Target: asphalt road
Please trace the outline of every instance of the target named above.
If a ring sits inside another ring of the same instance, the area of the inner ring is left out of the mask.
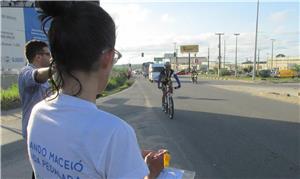
[[[161,92],[157,89],[156,85],[141,78],[130,89],[113,96],[99,100],[99,107],[115,114],[126,120],[135,128],[142,148],[153,149],[166,148],[170,150],[172,157],[171,165],[179,168],[196,171],[196,178],[300,178],[300,139],[299,106],[291,104],[253,96],[243,93],[233,92],[212,87],[209,85],[218,83],[218,81],[201,81],[197,84],[191,84],[189,78],[182,78],[182,88],[174,91],[175,113],[174,120],[170,120],[161,110]],[[236,82],[235,85],[250,85]],[[224,81],[219,81],[219,83],[227,83]],[[228,81],[231,85],[235,82]]]
[[[161,91],[157,89],[156,85],[141,78],[136,81],[132,87],[120,93],[104,98],[99,99],[97,103],[98,107],[114,114],[124,119],[134,127],[140,144],[143,149],[154,149],[167,148],[171,153],[171,166],[196,172],[196,178],[300,178],[300,137],[299,106],[291,104],[253,96],[243,93],[234,92],[212,87],[211,84],[218,84],[218,81],[203,80],[196,84],[191,84],[188,78],[182,78],[182,88],[174,90],[175,116],[171,121],[161,110]],[[2,146],[2,178],[28,178],[30,174],[30,167],[24,155],[24,143],[19,140]]]

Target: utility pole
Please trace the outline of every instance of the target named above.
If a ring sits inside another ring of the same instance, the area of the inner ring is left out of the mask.
[[[256,60],[257,44],[257,38],[258,28],[258,24],[259,8],[259,0],[257,2],[257,14],[256,23],[256,27],[255,42],[255,50],[254,54],[253,69],[252,80],[255,80],[256,74]]]
[[[233,34],[236,36],[236,43],[235,56],[235,77],[237,77],[237,42],[238,36],[241,34],[238,33]]]
[[[177,58],[177,52],[176,47],[177,49],[176,45],[177,45],[175,41],[174,44],[174,56],[175,62],[174,62],[176,67],[176,71],[178,71],[178,67]]]
[[[225,63],[225,59],[226,51],[226,47],[225,36],[224,38],[224,55],[223,62],[224,60],[223,64],[223,68],[226,68]]]
[[[272,43],[271,57],[271,71],[273,68],[273,51],[274,43],[275,39],[271,39]]]
[[[219,58],[218,72],[218,77],[220,77],[221,62],[221,35],[224,35],[224,33],[218,33],[214,34],[219,36],[219,47],[218,45],[219,49],[219,53],[218,60]]]
[[[260,57],[260,49],[258,49],[258,55],[257,59],[258,58],[257,68],[257,72],[259,75],[259,71]]]
[[[207,74],[209,71],[209,64],[210,52],[210,48],[208,46],[208,61]]]
[[[191,66],[190,57],[190,51],[188,54],[188,61],[189,63],[188,72],[191,72],[191,69],[190,64]]]

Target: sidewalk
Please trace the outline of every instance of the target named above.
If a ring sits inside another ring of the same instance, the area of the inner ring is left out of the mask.
[[[21,179],[31,178],[32,173],[32,169],[27,156],[26,143],[22,136],[21,108],[11,110],[7,111],[1,111],[1,156],[1,178],[16,179],[16,178]]]
[[[23,139],[22,135],[21,108],[19,108],[15,109],[6,111],[1,111],[1,146],[10,143]]]

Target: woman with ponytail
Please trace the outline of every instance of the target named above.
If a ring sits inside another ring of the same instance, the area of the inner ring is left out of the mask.
[[[30,160],[34,170],[36,178],[104,178],[116,179],[153,178],[157,177],[163,167],[163,151],[156,152],[150,151],[141,152],[133,128],[121,119],[96,107],[96,96],[105,89],[113,66],[122,55],[115,48],[116,35],[115,24],[109,14],[93,1],[37,1],[36,4],[39,9],[41,22],[44,30],[48,37],[52,58],[51,66],[55,65],[56,75],[52,80],[55,94],[37,104],[32,111],[27,129],[28,135],[27,143]],[[46,23],[50,23],[49,31],[44,28]]]

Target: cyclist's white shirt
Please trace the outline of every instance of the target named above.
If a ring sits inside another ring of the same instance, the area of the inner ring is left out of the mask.
[[[127,179],[142,178],[148,174],[149,170],[143,159],[139,148],[134,130],[124,121],[113,115],[97,109],[96,105],[90,102],[74,97],[63,94],[60,94],[57,98],[51,101],[42,101],[35,106],[32,111],[27,129],[28,133],[28,137],[27,146],[30,160],[37,178],[58,178],[75,179],[98,178]]]

